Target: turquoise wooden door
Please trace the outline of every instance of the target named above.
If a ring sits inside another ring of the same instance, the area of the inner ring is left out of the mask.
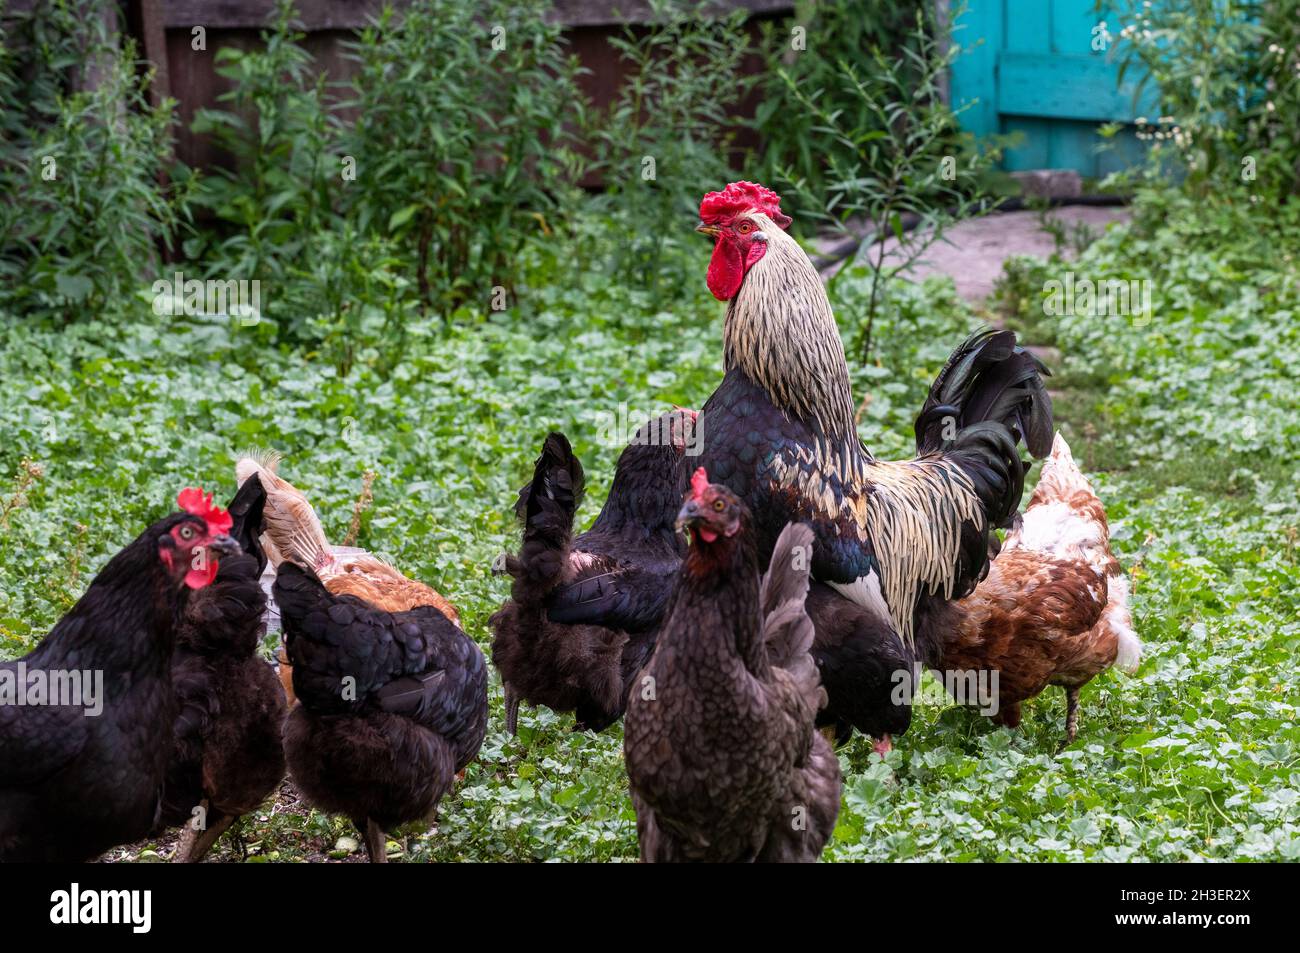
[[[978,135],[1022,133],[1019,145],[1007,151],[1003,164],[1008,171],[1042,168],[1069,168],[1094,179],[1139,161],[1143,151],[1131,128],[1117,135],[1112,150],[1099,153],[1098,125],[1115,120],[1131,123],[1141,115],[1155,119],[1155,96],[1147,89],[1135,104],[1136,83],[1130,74],[1120,85],[1118,63],[1111,54],[1122,25],[1113,12],[1098,14],[1094,0],[969,0],[966,14],[955,21],[954,40],[963,50],[951,70],[951,101],[955,108],[970,104],[960,115],[962,127]],[[1109,43],[1099,26],[1104,22]]]

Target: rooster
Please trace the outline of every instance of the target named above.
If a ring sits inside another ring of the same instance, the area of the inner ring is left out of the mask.
[[[625,756],[643,861],[811,861],[817,859],[834,828],[842,788],[839,764],[827,740],[814,729],[815,714],[826,697],[810,652],[814,628],[804,609],[813,534],[809,527],[790,524],[776,540],[767,574],[760,583],[754,524],[747,506],[724,486],[710,484],[705,470],[698,469],[678,517],[692,538],[657,645],[629,700],[625,726]]]
[[[199,489],[189,488],[177,497],[181,510],[154,524],[108,562],[78,601],[32,653],[16,661],[0,663],[0,862],[83,862],[112,847],[140,839],[153,828],[158,817],[176,707],[170,672],[177,628],[192,593],[214,583],[223,560],[240,555],[240,545],[228,535],[231,517]],[[67,696],[80,684],[80,700]]]
[[[901,462],[876,461],[857,436],[848,367],[837,325],[818,273],[800,246],[783,231],[792,220],[780,211],[778,195],[761,186],[740,181],[703,197],[698,231],[715,241],[706,281],[714,296],[728,303],[724,328],[724,380],[701,410],[702,465],[754,511],[759,557],[765,563],[780,530],[791,521],[809,523],[815,535],[812,575],[858,606],[869,636],[867,644],[850,637],[833,646],[820,637],[814,649],[831,699],[823,720],[871,733],[881,693],[890,691],[873,649],[880,625],[888,626],[902,645],[904,660],[918,656],[918,628],[925,643],[939,614],[933,607],[967,595],[987,570],[990,530],[1012,518],[1023,491],[1024,468],[1016,448],[1021,437],[1035,457],[1046,454],[1052,434],[1050,402],[1040,376],[1047,370],[1006,331],[977,331],[958,348],[937,378],[917,420],[917,456]]]
[[[173,860],[197,863],[231,824],[260,805],[285,775],[281,734],[285,711],[285,693],[270,666],[258,655],[267,601],[259,580],[267,558],[258,542],[265,494],[256,475],[242,485],[229,507],[233,523],[230,532],[244,550],[240,555],[222,561],[214,583],[191,597],[178,632],[171,672],[178,710],[174,725],[174,747],[166,775],[161,823],[166,826],[184,825]]]
[[[602,730],[622,716],[630,681],[649,656],[685,546],[674,525],[680,498],[677,488],[695,412],[678,409],[644,424],[619,458],[609,495],[592,528],[574,538],[573,522],[584,488],[584,471],[563,434],[550,433],[535,465],[533,481],[522,489],[516,511],[523,524],[523,544],[517,556],[503,557],[500,567],[514,578],[511,599],[489,620],[494,633],[492,656],[505,685],[508,731],[515,733],[520,700],[559,712],[574,711],[578,729]]]
[[[1021,721],[1021,702],[1040,694],[1049,684],[1062,686],[1067,698],[1066,744],[1076,740],[1080,687],[1112,665],[1131,675],[1140,661],[1141,647],[1128,610],[1128,583],[1110,549],[1108,525],[1102,504],[1075,463],[1065,440],[1058,433],[1025,512],[1007,537],[986,578],[957,606],[956,627],[943,641],[942,667],[949,672],[997,672],[997,723],[1015,728]]]
[[[244,454],[236,463],[236,479],[241,486],[255,474],[267,493],[263,516],[263,544],[272,569],[277,569],[285,559],[312,570],[331,593],[353,595],[390,612],[406,611],[419,606],[432,606],[459,625],[459,615],[451,603],[425,583],[408,578],[391,565],[367,553],[338,554],[327,538],[317,515],[304,494],[277,474],[280,458],[276,452]],[[290,705],[295,701],[291,664],[282,649],[277,657],[280,678]]]

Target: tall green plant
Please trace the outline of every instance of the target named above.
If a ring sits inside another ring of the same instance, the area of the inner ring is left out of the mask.
[[[872,275],[871,292],[858,325],[858,351],[864,363],[870,358],[876,318],[881,305],[885,281],[912,263],[941,238],[947,225],[976,214],[988,206],[981,182],[997,156],[993,151],[978,151],[967,142],[964,148],[956,114],[945,104],[941,86],[959,52],[922,6],[917,8],[899,58],[875,48],[864,62],[840,60],[825,86],[811,87],[801,82],[799,74],[782,68],[778,74],[792,103],[810,119],[809,135],[827,161],[820,185],[802,177],[795,166],[783,166],[779,173],[812,214],[806,217],[843,229],[851,224],[868,229],[869,240],[860,249],[854,268],[868,268]],[[886,239],[891,236],[899,242],[888,261]],[[904,242],[904,221],[915,229]]]
[[[1122,73],[1142,71],[1141,87],[1154,86],[1159,96],[1160,114],[1139,124],[1138,136],[1151,142],[1154,171],[1161,178],[1171,171],[1181,174],[1192,193],[1208,198],[1247,194],[1255,201],[1281,201],[1300,193],[1300,0],[1184,0],[1180,3],[1140,3],[1135,1],[1124,4],[1116,49]]]
[[[909,30],[914,24],[913,4],[902,4],[888,0],[798,0],[790,17],[763,22],[757,47],[766,64],[753,124],[763,144],[755,158],[761,175],[770,180],[783,173],[793,174],[824,205],[831,179],[830,163],[837,158],[842,162],[854,159],[859,151],[823,134],[816,114],[806,109],[795,90],[817,90],[826,110],[837,112],[842,126],[863,131],[881,128],[873,108],[844,83],[840,63],[867,64],[875,51],[894,58],[910,39]],[[900,63],[901,68],[910,72],[911,63]]]
[[[453,0],[416,0],[398,12],[388,5],[348,48],[357,68],[345,106],[357,116],[344,148],[356,160],[356,180],[348,184],[347,203],[351,219],[362,233],[388,235],[405,254],[423,310],[448,317],[464,304],[480,312],[508,301],[518,277],[514,262],[525,240],[549,232],[549,220],[562,209],[582,169],[570,130],[583,119],[583,101],[577,89],[577,61],[566,54],[558,26],[547,21],[545,0],[495,0],[473,5]]]
[[[163,173],[170,158],[173,101],[151,105],[147,93],[150,74],[138,69],[135,47],[67,0],[51,0],[22,15],[0,17],[0,193],[6,197],[0,205],[0,304],[24,313],[55,313],[67,321],[127,298],[157,270],[159,246],[169,242],[186,207],[187,190],[164,183]]]
[[[610,263],[614,272],[649,292],[654,303],[684,278],[667,266],[675,258],[667,253],[671,245],[696,240],[681,223],[691,220],[703,192],[723,187],[730,174],[729,149],[740,124],[736,110],[754,81],[740,70],[748,49],[744,9],[717,16],[710,3],[651,0],[649,23],[629,26],[608,41],[619,54],[627,77],[608,109],[598,119],[594,137],[609,208],[615,216],[619,243]]]
[[[223,108],[198,110],[191,130],[206,135],[232,159],[229,167],[216,168],[202,180],[195,199],[214,217],[216,225],[199,234],[187,249],[193,256],[206,258],[210,266],[230,275],[264,281],[280,299],[280,312],[311,310],[310,295],[293,285],[291,276],[316,266],[316,236],[334,227],[342,183],[339,159],[333,154],[338,124],[326,95],[325,82],[302,43],[304,36],[297,28],[293,0],[278,0],[272,20],[262,35],[262,45],[249,50],[225,45],[215,52],[216,72],[231,82],[231,89],[217,97]]]

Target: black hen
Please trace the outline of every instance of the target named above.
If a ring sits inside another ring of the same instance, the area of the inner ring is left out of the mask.
[[[649,656],[685,546],[673,524],[680,501],[679,476],[693,429],[694,413],[677,409],[644,425],[620,456],[609,495],[592,528],[573,539],[573,519],[583,491],[583,470],[564,435],[550,433],[536,462],[533,481],[522,490],[517,511],[524,525],[523,544],[517,556],[504,558],[505,570],[513,576],[512,596],[490,620],[494,633],[492,655],[506,688],[508,728],[513,734],[520,700],[561,712],[574,711],[578,729],[601,730],[621,717],[631,681]]]
[[[158,521],[107,563],[82,597],[32,653],[17,661],[0,664],[0,862],[78,862],[91,859],[111,847],[143,838],[157,823],[176,707],[170,671],[177,628],[192,590],[210,584],[223,559],[239,555],[239,545],[226,534],[229,518],[194,490],[180,496],[185,511]]]
[[[253,476],[241,487],[228,508],[233,520],[231,536],[240,543],[242,554],[222,562],[214,584],[192,596],[179,629],[172,671],[178,711],[174,724],[175,747],[166,775],[162,822],[165,826],[185,825],[174,860],[197,863],[235,820],[259,806],[285,775],[285,762],[281,739],[285,710],[285,693],[271,666],[257,654],[267,601],[259,580],[267,561],[259,542],[265,496],[260,481]]]
[[[755,539],[748,508],[723,486],[709,485],[702,471],[680,514],[693,536],[658,643],[641,676],[644,686],[631,696],[625,721],[625,756],[643,861],[815,861],[834,829],[842,785],[838,762],[827,741],[813,728],[817,708],[826,700],[810,650],[814,631],[804,608],[813,535],[808,527],[792,524],[777,539],[768,572],[760,587]]]
[[[430,817],[458,773],[476,756],[485,735],[488,709],[486,661],[476,644],[436,607],[424,606],[390,614],[354,596],[330,594],[313,572],[286,561],[279,569],[272,593],[278,605],[298,702],[285,723],[284,742],[290,775],[303,795],[319,809],[347,816],[364,836],[371,862],[386,862],[384,833],[403,823]]]

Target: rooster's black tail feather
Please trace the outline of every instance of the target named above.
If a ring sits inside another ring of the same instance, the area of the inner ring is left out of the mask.
[[[958,433],[980,423],[997,423],[1008,429],[1014,442],[1023,440],[1032,457],[1044,457],[1050,452],[1054,433],[1051,401],[1042,378],[1051,372],[1032,354],[1017,344],[1014,331],[985,328],[970,335],[953,353],[936,378],[915,424],[917,450],[921,453],[952,449]]]

